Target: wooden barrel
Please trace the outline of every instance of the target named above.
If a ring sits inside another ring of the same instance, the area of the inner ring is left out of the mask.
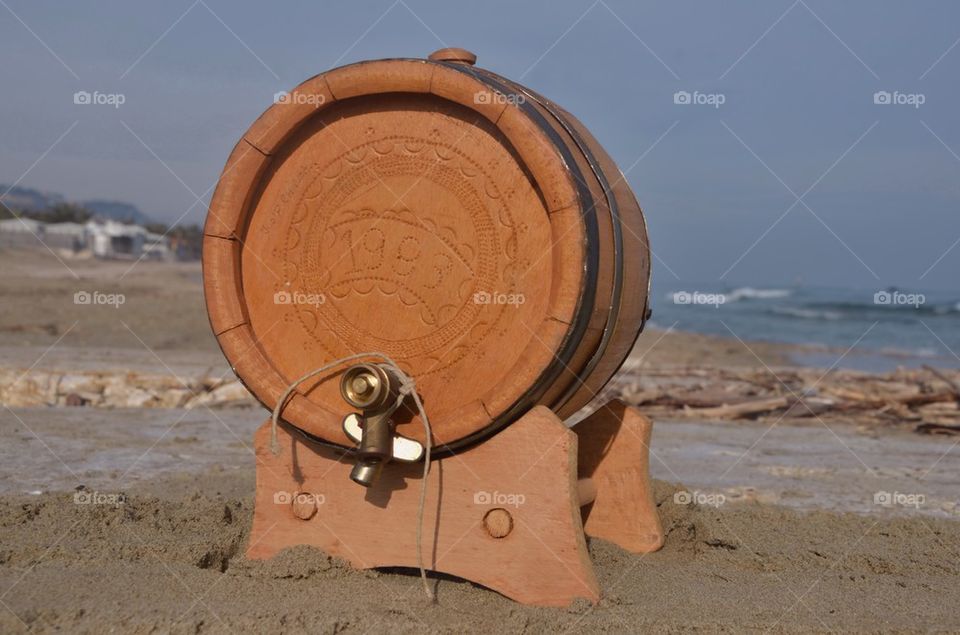
[[[415,379],[440,451],[452,452],[497,431],[540,403],[565,418],[587,404],[612,376],[632,348],[647,315],[650,255],[642,212],[621,172],[584,126],[563,109],[525,87],[473,65],[476,57],[461,49],[443,49],[425,59],[391,59],[350,64],[313,77],[279,98],[244,134],[229,157],[212,200],[204,231],[204,286],[212,329],[239,379],[270,409],[292,381],[327,363],[355,353],[378,351],[390,356]],[[322,441],[350,447],[340,423],[348,410],[338,391],[339,372],[303,383],[283,411],[284,420]],[[418,415],[406,409],[397,415],[398,433],[424,440]]]

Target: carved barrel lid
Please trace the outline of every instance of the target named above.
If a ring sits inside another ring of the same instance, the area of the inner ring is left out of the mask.
[[[315,76],[283,95],[247,130],[230,155],[211,203],[205,229],[204,256],[205,292],[212,328],[235,372],[262,403],[272,408],[289,383],[321,365],[358,352],[379,351],[391,357],[414,377],[433,426],[436,444],[457,447],[507,423],[543,398],[562,376],[595,319],[599,252],[612,252],[590,228],[595,211],[584,209],[586,193],[566,154],[570,152],[519,93],[506,92],[472,66],[476,57],[461,49],[443,49],[426,60],[400,59],[357,63]],[[340,428],[348,408],[338,392],[338,372],[303,383],[283,411],[283,419],[313,435],[334,444],[352,445]],[[398,418],[400,434],[423,440],[422,426],[413,412],[405,411]]]

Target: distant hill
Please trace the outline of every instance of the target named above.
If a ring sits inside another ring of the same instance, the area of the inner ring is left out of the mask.
[[[0,203],[13,210],[28,212],[34,211],[38,212],[47,210],[56,205],[66,202],[63,196],[57,193],[47,192],[21,187],[14,187],[7,192],[8,186],[0,185]]]
[[[48,192],[22,187],[14,187],[4,195],[8,186],[0,185],[0,202],[8,208],[17,212],[29,216],[33,214],[42,214],[57,206],[70,202],[66,200],[64,196],[58,193]],[[75,204],[90,211],[95,215],[126,223],[145,225],[153,221],[134,205],[129,203],[105,200],[87,200]]]

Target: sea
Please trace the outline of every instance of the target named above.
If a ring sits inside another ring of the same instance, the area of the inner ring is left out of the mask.
[[[738,287],[677,285],[653,290],[651,326],[661,329],[672,329],[740,339],[748,343],[756,340],[806,345],[803,351],[792,354],[794,363],[827,368],[834,367],[882,372],[901,367],[918,367],[926,364],[937,367],[960,368],[960,293],[898,288],[858,290],[805,286],[787,286],[776,288],[742,286]]]

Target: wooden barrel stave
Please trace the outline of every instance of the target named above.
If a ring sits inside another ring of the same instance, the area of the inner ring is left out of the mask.
[[[595,195],[596,212],[602,228],[611,230],[603,236],[617,259],[611,272],[601,268],[599,278],[602,282],[608,274],[611,294],[599,293],[594,314],[603,316],[604,337],[599,341],[585,339],[583,349],[591,353],[591,360],[582,366],[572,364],[565,377],[569,381],[575,367],[578,375],[566,384],[566,389],[559,401],[546,400],[562,418],[568,417],[591,401],[620,367],[634,345],[648,315],[650,254],[645,223],[641,209],[623,174],[605,150],[582,123],[561,107],[534,91],[484,69],[481,73],[491,76],[526,97],[531,99],[556,121],[557,128],[564,130],[577,155],[588,168],[580,167],[583,174],[592,173],[591,185],[596,185],[603,197]]]

